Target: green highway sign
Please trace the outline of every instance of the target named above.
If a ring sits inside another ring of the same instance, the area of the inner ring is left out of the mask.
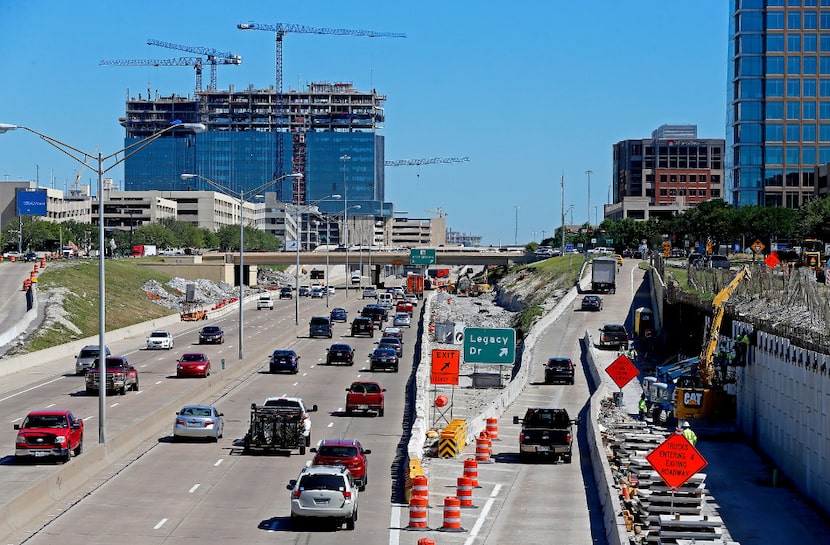
[[[463,341],[464,353],[464,362],[469,363],[514,364],[516,347],[516,338],[515,329],[509,328],[465,328]]]
[[[430,265],[436,263],[436,249],[410,249],[410,264],[415,265]]]

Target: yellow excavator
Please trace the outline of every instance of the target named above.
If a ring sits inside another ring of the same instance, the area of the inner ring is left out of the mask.
[[[699,357],[688,360],[689,365],[686,372],[677,376],[675,383],[675,392],[673,406],[674,416],[679,420],[707,418],[717,418],[725,416],[728,405],[727,394],[723,387],[723,377],[719,377],[715,366],[721,325],[725,312],[725,305],[742,282],[751,278],[749,266],[744,265],[735,276],[713,299],[713,314],[708,334]]]

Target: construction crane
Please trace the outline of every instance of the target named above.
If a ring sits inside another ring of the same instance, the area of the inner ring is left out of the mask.
[[[435,210],[428,210],[430,209],[425,210],[425,212],[434,214],[441,218],[445,217],[449,214],[445,213],[441,207],[437,207],[437,209]]]
[[[196,77],[196,91],[202,91],[202,75],[203,59],[200,57],[180,57],[168,59],[136,59],[114,60],[102,60],[98,65],[108,66],[194,66]],[[241,64],[241,60],[234,58],[221,58],[216,60],[217,64],[230,64],[237,65]]]
[[[152,39],[148,39],[147,44],[177,50],[185,51],[202,55],[207,56],[207,61],[210,65],[210,81],[208,90],[216,90],[217,84],[216,66],[219,64],[231,64],[240,65],[242,62],[242,57],[229,52],[222,52],[212,48],[197,46],[188,46],[170,43]],[[201,90],[201,70],[197,70],[197,90]]]
[[[374,37],[406,38],[405,34],[400,33],[382,32],[367,30],[358,30],[312,27],[286,23],[262,24],[254,22],[238,23],[237,28],[241,30],[261,30],[275,33],[275,49],[276,55],[275,74],[276,80],[275,84],[276,92],[275,108],[276,132],[281,132],[284,125],[283,88],[283,62],[282,41],[286,33],[322,34],[361,37]],[[277,137],[277,151],[276,164],[280,170],[282,169],[283,143],[282,139]],[[279,171],[277,175],[283,175]]]
[[[403,160],[393,160],[385,161],[384,166],[414,166],[438,164],[443,164],[467,162],[470,161],[469,157],[453,158],[427,158]]]

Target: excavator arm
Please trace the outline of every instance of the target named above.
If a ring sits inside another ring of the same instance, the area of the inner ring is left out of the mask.
[[[735,276],[713,299],[713,315],[707,339],[700,354],[699,363],[699,370],[701,379],[706,387],[711,387],[714,383],[715,375],[714,360],[717,348],[721,325],[725,311],[725,304],[734,293],[742,281],[751,279],[751,273],[748,265],[744,265]]]

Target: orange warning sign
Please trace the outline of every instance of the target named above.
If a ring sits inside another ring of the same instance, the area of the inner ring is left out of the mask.
[[[675,489],[681,486],[696,473],[705,467],[708,463],[699,452],[682,434],[678,432],[668,437],[665,441],[645,457],[669,487]]]
[[[639,372],[632,362],[626,355],[622,354],[615,359],[605,370],[619,388],[623,388],[628,382],[639,374]]]
[[[460,350],[452,350],[432,349],[431,384],[458,385],[459,366],[460,354]]]

